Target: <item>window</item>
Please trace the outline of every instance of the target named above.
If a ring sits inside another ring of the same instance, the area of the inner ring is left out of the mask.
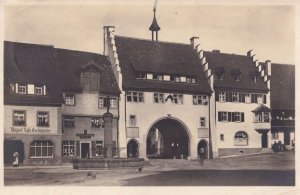
[[[49,126],[49,113],[47,112],[38,112],[37,115],[37,126],[45,127]]]
[[[105,104],[104,97],[99,97],[99,99],[98,104],[99,108],[104,108],[105,106]]]
[[[65,104],[68,105],[75,105],[75,95],[73,95],[67,94],[65,97]]]
[[[75,118],[71,116],[68,116],[64,117],[64,127],[69,128],[74,128],[75,124]]]
[[[270,122],[270,113],[268,112],[264,112],[263,114],[264,118],[264,122]]]
[[[35,94],[38,95],[42,95],[43,93],[43,88],[40,86],[35,86]]]
[[[110,98],[110,108],[117,108],[117,98]]]
[[[163,80],[163,75],[161,74],[153,74],[153,79],[156,80]]]
[[[219,80],[224,80],[224,74],[219,74],[218,77]]]
[[[232,118],[234,122],[241,122],[241,113],[239,112],[233,112],[233,117]]]
[[[197,95],[193,95],[193,105],[207,105],[208,103],[208,97],[206,96]]]
[[[153,74],[151,73],[147,73],[146,77],[148,77],[146,78],[152,80],[153,78]]]
[[[104,152],[103,154],[104,151],[103,150],[103,141],[96,141],[95,144],[95,156],[103,156]]]
[[[63,141],[62,146],[62,155],[65,156],[75,156],[76,153],[75,148],[75,141]]]
[[[82,73],[81,80],[81,85],[83,89],[83,90],[92,91],[98,91],[99,87],[99,82],[100,78],[99,73],[92,70]]]
[[[179,94],[174,94],[173,97],[173,103],[176,104],[183,104],[183,95]]]
[[[106,97],[99,97],[98,104],[99,108],[107,108],[107,102],[105,100]],[[117,98],[110,98],[110,108],[117,108]]]
[[[232,95],[232,102],[239,102],[239,93],[235,92],[233,92]]]
[[[220,141],[224,141],[224,134],[220,134]]]
[[[236,76],[234,77],[235,81],[240,81],[240,76]]]
[[[234,145],[237,146],[247,146],[248,144],[248,136],[245,132],[241,131],[240,131],[236,133],[234,137]]]
[[[18,93],[21,94],[26,94],[27,92],[27,86],[25,85],[21,85],[21,83],[18,87]]]
[[[196,81],[197,80],[193,77],[186,77],[186,82],[189,83],[195,83]]]
[[[228,121],[228,117],[227,112],[218,112],[219,117],[219,121],[225,122],[224,121],[228,122],[226,121]]]
[[[98,128],[102,127],[103,129],[103,123],[104,125],[103,119],[99,117],[94,117],[92,118],[91,119],[91,127],[94,128]]]
[[[130,115],[129,122],[130,126],[136,126],[137,122],[136,117],[135,115]]]
[[[13,125],[16,126],[25,126],[26,124],[26,115],[25,111],[13,111]]]
[[[181,82],[180,77],[180,76],[175,75],[171,75],[170,80],[174,82]]]
[[[35,141],[30,144],[30,157],[33,158],[53,158],[53,143],[49,141]]]
[[[221,111],[223,112],[218,112],[218,121],[223,122],[244,122],[244,113],[242,112],[225,112]]]
[[[137,75],[137,79],[146,79],[146,73],[138,73]]]
[[[200,117],[200,127],[205,127],[206,125],[205,117]]]
[[[127,101],[130,102],[144,102],[144,93],[142,92],[127,92],[126,95]]]
[[[163,80],[166,81],[170,81],[170,75],[164,75],[164,76]]]
[[[254,116],[254,122],[262,122],[262,117],[261,113],[255,113]]]
[[[274,130],[270,133],[272,133],[272,139],[278,139],[279,138],[278,131],[276,130]]]
[[[226,102],[226,97],[225,92],[219,92],[219,102]]]
[[[251,98],[250,94],[246,93],[248,94],[245,94],[245,103],[251,103]]]
[[[163,93],[154,93],[154,102],[157,103],[164,103],[165,102],[164,95]]]

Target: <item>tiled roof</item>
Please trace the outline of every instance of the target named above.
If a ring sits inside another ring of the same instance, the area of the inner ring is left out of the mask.
[[[271,109],[266,106],[262,104],[261,105],[254,109],[252,112],[256,113],[267,112],[271,112]]]
[[[59,105],[63,103],[62,90],[73,91],[81,91],[79,80],[80,76],[78,73],[80,67],[92,61],[96,62],[100,67],[100,93],[115,94],[119,94],[119,90],[109,62],[106,57],[98,54],[61,49],[57,49],[52,46],[40,45],[34,44],[20,43],[5,41],[4,44],[4,104],[22,104],[45,105]],[[14,83],[31,84],[42,84],[47,86],[47,92],[45,96],[25,95],[13,93],[10,90],[10,84]]]
[[[290,110],[294,110],[295,108],[295,66],[291,65],[278,64],[272,63],[271,66],[271,108],[273,109]]]
[[[99,54],[87,52],[77,51],[62,49],[56,49],[55,47],[55,52],[56,60],[59,66],[59,77],[61,78],[60,85],[63,91],[76,92],[82,90],[80,84],[80,70],[90,63],[96,65],[100,70],[100,93],[107,94],[118,95],[120,92],[119,88],[109,61],[107,57]]]
[[[56,73],[57,65],[54,58],[53,54],[54,50],[53,46],[30,44],[11,42],[5,41],[4,44],[4,104],[27,104],[50,105],[60,105],[63,101],[62,96],[59,92],[57,81]],[[15,83],[28,84],[45,84],[47,87],[47,95],[43,96],[25,95],[17,94],[10,91],[10,85]]]
[[[190,45],[184,44],[161,42],[152,41],[126,37],[116,36],[116,46],[121,68],[123,79],[123,88],[126,90],[130,90],[137,89],[135,90],[165,91],[174,92],[176,91],[184,93],[204,93],[209,94],[211,90],[201,66],[199,59]],[[197,79],[195,84],[179,83],[149,80],[136,79],[136,72],[141,72],[160,73],[187,76],[193,76]]]
[[[226,88],[236,90],[254,91],[252,92],[261,91],[268,91],[267,85],[263,81],[263,80],[260,76],[256,84],[251,78],[251,75],[257,71],[250,57],[245,56],[241,55],[221,53],[217,52],[213,52],[206,51],[204,54],[211,69],[213,74],[216,74],[216,70],[221,68],[225,70],[224,76],[224,80],[217,79],[216,75],[214,85],[215,88]],[[237,70],[241,73],[239,81],[235,80],[232,75],[232,72]]]

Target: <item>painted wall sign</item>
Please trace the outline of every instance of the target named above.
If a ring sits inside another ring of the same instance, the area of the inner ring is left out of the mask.
[[[11,127],[10,130],[11,128],[11,133],[48,133],[52,131],[49,129],[34,128],[22,127]]]

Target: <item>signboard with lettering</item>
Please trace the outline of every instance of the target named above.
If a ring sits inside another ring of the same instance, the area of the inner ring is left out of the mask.
[[[11,133],[39,133],[37,134],[50,133],[51,131],[52,130],[45,128],[37,128],[21,127],[10,127]]]

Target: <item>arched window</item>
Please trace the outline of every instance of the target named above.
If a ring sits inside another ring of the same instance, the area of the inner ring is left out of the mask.
[[[30,157],[33,158],[53,158],[53,143],[50,141],[42,141],[36,140],[38,141],[33,141],[30,145]]]
[[[135,158],[139,156],[138,145],[137,141],[132,139],[132,140],[129,141],[127,145],[127,157],[130,158]]]
[[[234,137],[234,145],[237,146],[247,146],[248,144],[248,136],[244,131],[240,131],[236,133]]]

